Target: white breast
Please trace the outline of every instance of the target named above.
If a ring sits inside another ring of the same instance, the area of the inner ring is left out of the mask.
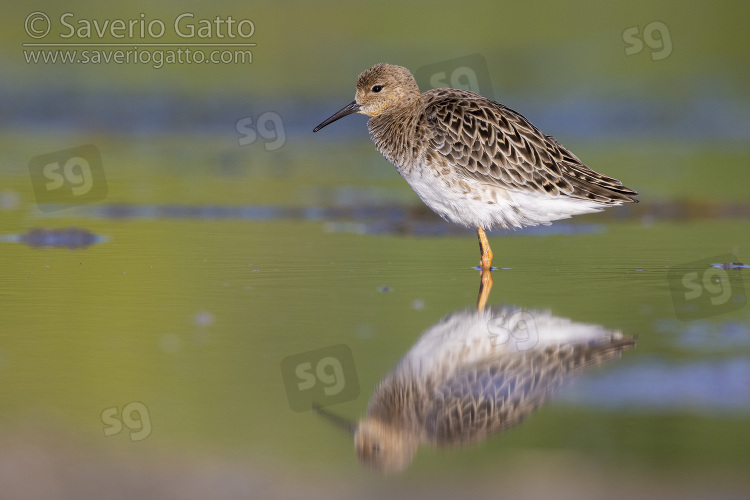
[[[486,184],[471,178],[460,178],[453,171],[446,175],[439,175],[437,170],[431,165],[422,163],[410,169],[399,169],[401,174],[424,203],[444,219],[468,227],[490,229],[494,227],[511,228],[549,224],[553,221],[580,214],[600,211],[606,207],[595,202],[562,196],[553,197],[536,191],[526,191],[508,190],[499,186]]]

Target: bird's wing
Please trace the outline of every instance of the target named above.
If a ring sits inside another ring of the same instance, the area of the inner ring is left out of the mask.
[[[478,442],[496,433],[521,422],[546,400],[562,381],[562,375],[557,365],[542,371],[539,365],[530,363],[526,356],[516,355],[499,362],[487,362],[459,371],[436,389],[429,409],[426,415],[425,428],[427,439],[430,443],[440,446]]]
[[[478,442],[521,422],[540,406],[574,373],[588,367],[598,365],[619,357],[621,351],[632,347],[635,343],[633,336],[579,344],[547,347],[543,349],[518,352],[459,369],[435,389],[429,407],[425,409],[425,431],[427,440],[432,444],[440,446]]]
[[[638,193],[623,186],[621,182],[590,169],[551,136],[545,135],[520,114],[498,103],[472,92],[452,89],[436,89],[423,94],[425,108],[420,123],[429,146],[452,165],[459,168],[462,175],[485,183],[498,185],[513,190],[534,191],[551,196],[560,195],[589,200],[604,204],[637,201],[629,196]]]

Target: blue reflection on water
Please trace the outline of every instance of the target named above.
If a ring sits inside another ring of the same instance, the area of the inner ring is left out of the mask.
[[[85,248],[96,243],[106,242],[110,239],[106,236],[91,233],[88,229],[73,227],[68,228],[36,228],[30,229],[26,234],[12,234],[0,235],[0,242],[21,243],[33,248],[67,248],[71,249],[80,248]]]
[[[154,90],[137,92],[63,88],[54,89],[29,86],[25,88],[8,88],[0,90],[0,95],[7,95],[8,99],[0,99],[0,111],[7,127],[58,130],[91,130],[147,136],[161,132],[169,134],[233,133],[236,121],[261,109],[274,111],[282,117],[288,137],[311,137],[313,127],[343,104],[342,98],[312,101],[301,96],[289,96],[275,100],[246,94],[211,93],[202,95],[200,99],[167,91]],[[728,89],[720,88],[693,88],[691,96],[676,102],[645,95],[620,96],[602,95],[585,89],[549,100],[540,100],[538,96],[505,94],[498,100],[527,116],[533,123],[549,133],[600,139],[610,137],[658,137],[679,139],[698,138],[705,140],[741,140],[750,138],[750,103],[735,96]],[[363,126],[333,127],[324,137],[359,138],[366,140],[366,130]]]
[[[612,411],[624,411],[650,413],[676,412],[686,410],[704,414],[731,413],[750,413],[750,359],[743,357],[732,358],[712,361],[670,362],[655,358],[645,359],[626,367],[615,368],[595,376],[578,380],[562,395],[561,400],[580,405]]]
[[[682,322],[675,319],[660,319],[655,323],[655,332],[669,335],[673,344],[677,347],[700,350],[704,352],[722,350],[743,347],[750,347],[750,316],[744,321],[731,320],[723,321],[696,320],[686,325]]]

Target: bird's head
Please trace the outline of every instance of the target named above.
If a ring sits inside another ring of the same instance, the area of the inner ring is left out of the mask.
[[[358,460],[363,464],[384,475],[401,472],[409,466],[415,457],[418,447],[418,437],[407,430],[393,427],[374,419],[364,419],[358,424],[354,433],[355,450]]]
[[[355,452],[359,462],[384,475],[401,472],[409,466],[415,457],[419,444],[419,438],[413,432],[382,423],[379,419],[367,418],[355,423],[332,413],[326,409],[315,406],[316,412],[334,424],[350,433],[354,438]]]
[[[407,105],[414,99],[420,96],[418,85],[409,70],[400,66],[381,63],[370,68],[361,73],[357,80],[355,100],[330,117],[315,128],[314,133],[331,123],[352,113],[359,113],[374,117],[392,108]]]

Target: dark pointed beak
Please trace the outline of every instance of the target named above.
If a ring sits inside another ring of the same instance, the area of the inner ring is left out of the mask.
[[[346,116],[359,111],[360,106],[355,100],[337,112],[317,126],[313,131],[314,132],[318,131],[324,127]]]
[[[357,426],[355,423],[348,420],[332,413],[314,404],[315,411],[327,419],[335,425],[345,430],[352,435],[355,433]]]

